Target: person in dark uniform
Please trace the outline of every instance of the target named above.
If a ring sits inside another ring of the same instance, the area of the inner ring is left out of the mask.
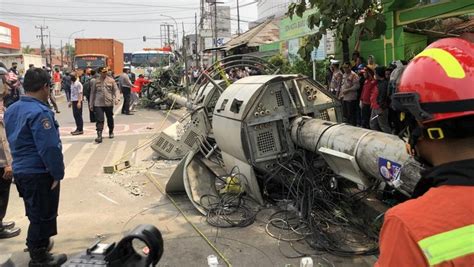
[[[24,83],[26,94],[6,110],[4,118],[7,137],[10,147],[13,160],[13,170],[15,182],[19,193],[24,201],[26,213],[30,222],[26,242],[31,258],[29,266],[59,266],[67,260],[66,254],[53,255],[48,252],[49,238],[57,234],[57,218],[60,190],[60,181],[64,176],[64,166],[61,142],[57,122],[47,103],[49,95],[50,81],[48,74],[40,68],[32,68],[26,72]]]
[[[90,75],[88,79],[87,78],[83,85],[83,91],[84,97],[86,97],[88,104],[89,116],[91,124],[96,122],[95,114],[94,111],[90,109],[91,105],[90,98],[91,100],[91,89],[95,82],[97,78],[96,71],[94,70],[90,70]]]

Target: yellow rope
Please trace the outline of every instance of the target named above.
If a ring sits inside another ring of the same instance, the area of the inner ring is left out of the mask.
[[[226,264],[228,267],[232,267],[232,265],[228,259],[225,256],[207,237],[186,215],[183,210],[182,210],[171,196],[165,192],[164,188],[161,185],[156,179],[150,172],[146,172],[145,174],[150,181],[154,184],[163,195],[166,195],[175,207],[181,214],[184,218],[193,228],[208,244],[219,256]]]

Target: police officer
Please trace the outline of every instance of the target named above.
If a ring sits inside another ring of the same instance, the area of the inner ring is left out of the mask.
[[[39,68],[32,68],[26,72],[24,83],[26,95],[21,97],[19,101],[9,107],[6,112],[4,118],[8,140],[13,158],[13,172],[17,188],[24,201],[27,216],[30,222],[26,242],[30,255],[31,260],[28,266],[59,266],[66,261],[66,254],[53,255],[48,252],[49,238],[57,234],[57,217],[60,189],[60,181],[64,176],[64,167],[61,141],[59,135],[58,125],[54,117],[54,113],[50,110],[47,103],[50,90],[50,80],[47,72]]]
[[[96,122],[97,137],[95,140],[96,143],[102,143],[102,133],[104,126],[104,112],[107,119],[107,123],[109,130],[109,138],[114,138],[114,132],[113,134],[114,126],[113,110],[114,102],[117,106],[119,103],[119,99],[120,95],[117,84],[113,78],[107,75],[107,68],[100,67],[98,71],[100,75],[94,82],[91,86],[90,103],[90,110],[95,112],[96,119],[97,123]]]

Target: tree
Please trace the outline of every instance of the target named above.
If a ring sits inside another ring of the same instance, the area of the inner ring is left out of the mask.
[[[377,38],[385,32],[386,25],[384,21],[384,16],[382,13],[382,7],[379,0],[298,0],[298,2],[289,5],[288,13],[291,19],[295,14],[301,18],[305,10],[316,8],[318,11],[308,17],[308,25],[311,29],[318,28],[317,32],[311,35],[306,38],[306,43],[300,48],[299,53],[304,59],[310,58],[310,54],[314,47],[318,47],[319,43],[323,36],[331,30],[335,32],[336,36],[342,43],[343,57],[344,61],[349,61],[349,39],[354,32],[362,38]],[[361,20],[365,21],[356,25]]]
[[[66,58],[69,63],[72,63],[72,61],[75,55],[75,47],[69,44],[65,44],[64,48]]]
[[[34,51],[33,50],[28,44],[26,47],[22,48],[22,53],[25,54],[30,54]]]

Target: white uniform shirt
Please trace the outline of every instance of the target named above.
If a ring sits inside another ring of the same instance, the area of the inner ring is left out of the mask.
[[[70,98],[71,96],[71,101],[79,101],[79,95],[83,93],[83,87],[81,83],[77,80],[71,85],[71,93]],[[81,100],[82,102],[82,99]]]

